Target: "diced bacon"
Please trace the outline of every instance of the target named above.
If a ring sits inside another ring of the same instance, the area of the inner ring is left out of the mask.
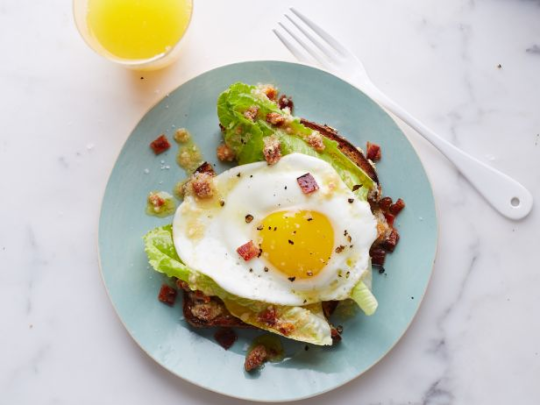
[[[175,302],[177,294],[177,291],[173,288],[165,284],[163,284],[159,292],[158,299],[163,303],[170,306],[173,306]]]
[[[246,261],[248,261],[256,257],[260,254],[260,249],[252,242],[254,241],[249,241],[243,245],[238,248],[237,249],[237,253]]]
[[[177,287],[183,290],[188,292],[192,290],[189,288],[189,284],[183,280],[177,279],[176,282]]]
[[[282,156],[281,151],[280,143],[278,139],[274,136],[264,137],[264,143],[263,154],[268,164],[272,165],[278,162]]]
[[[164,134],[162,134],[156,139],[150,143],[150,146],[156,155],[158,155],[164,152],[169,149],[171,145],[167,138]]]
[[[382,246],[385,249],[390,252],[393,252],[396,246],[399,241],[399,235],[396,229],[392,229],[392,230],[385,240],[383,241]]]
[[[385,213],[386,213],[389,211],[390,207],[392,204],[392,199],[389,197],[384,197],[379,200],[378,204],[381,210]]]
[[[279,326],[278,328],[279,332],[285,336],[287,336],[291,334],[295,329],[295,325],[289,322],[282,322]]]
[[[294,106],[294,104],[292,98],[293,97],[289,97],[284,94],[283,94],[279,97],[278,102],[278,104],[279,108],[283,110],[283,109],[288,108],[290,114],[291,113],[292,114]]]
[[[341,336],[342,328],[336,327],[332,325],[331,326],[331,336],[333,343],[341,342],[342,338]]]
[[[191,186],[194,193],[198,198],[203,199],[208,199],[213,197],[214,193],[213,175],[204,171],[203,173],[195,173],[190,181]]]
[[[211,164],[207,162],[203,162],[200,166],[195,169],[195,173],[206,173],[212,176],[212,177],[215,176],[215,172],[214,168]]]
[[[277,312],[275,308],[276,307],[270,306],[269,307],[260,313],[259,312],[258,318],[259,320],[269,326],[273,326],[276,325],[277,321]]]
[[[396,202],[389,207],[389,211],[392,215],[397,216],[405,206],[405,204],[404,202],[400,197]]]
[[[252,121],[255,121],[257,117],[258,111],[259,110],[257,106],[251,106],[246,110],[244,111],[243,115],[248,119]]]
[[[208,303],[211,301],[211,297],[205,294],[201,291],[198,290],[194,292],[194,294],[195,300],[201,303]]]
[[[218,159],[222,162],[230,162],[234,161],[235,157],[235,153],[234,152],[229,146],[225,144],[222,144],[218,146],[217,151],[217,155]]]
[[[372,247],[369,252],[372,260],[373,265],[377,265],[381,266],[384,265],[386,253],[386,250],[380,247]]]
[[[387,222],[390,227],[393,227],[395,218],[395,216],[389,213],[384,213],[384,216]]]
[[[165,204],[165,200],[161,197],[160,197],[158,193],[150,193],[150,195],[148,197],[149,202],[151,203],[154,208],[158,208],[163,206]]]
[[[271,112],[266,115],[266,121],[269,123],[278,127],[282,126],[285,122],[285,117],[282,115],[278,113],[274,112]]]
[[[262,91],[270,100],[275,101],[278,93],[277,89],[273,86],[269,84],[265,85],[261,88]]]
[[[307,141],[310,146],[314,149],[319,152],[324,151],[325,147],[322,136],[321,135],[318,131],[314,131],[307,137]]]
[[[234,343],[237,339],[237,335],[235,331],[233,329],[227,328],[220,328],[214,335],[214,337],[219,344],[226,350],[228,350]]]
[[[245,371],[249,372],[259,368],[268,360],[269,355],[268,351],[264,345],[260,344],[249,351],[246,357],[244,367]]]
[[[380,160],[382,155],[381,153],[381,149],[379,145],[373,143],[367,142],[366,149],[366,157],[374,162],[378,161]]]
[[[297,178],[297,181],[302,190],[303,194],[310,194],[320,189],[315,179],[310,173],[307,173]]]

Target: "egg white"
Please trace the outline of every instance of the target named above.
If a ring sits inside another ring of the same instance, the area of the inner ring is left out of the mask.
[[[281,305],[304,305],[316,302],[345,299],[370,266],[369,249],[376,237],[376,221],[367,202],[358,200],[330,164],[320,159],[296,153],[282,157],[275,165],[269,166],[265,161],[234,167],[213,178],[218,195],[210,201],[200,200],[188,195],[177,210],[173,223],[173,239],[178,255],[186,265],[209,276],[226,291],[243,298]],[[307,210],[320,212],[328,218],[334,230],[334,247],[332,256],[322,271],[316,276],[291,282],[286,275],[276,269],[261,256],[245,262],[235,250],[250,240],[257,241],[257,225],[268,215],[277,211]],[[304,195],[297,182],[297,178],[309,172],[321,188],[312,194]],[[251,223],[246,223],[245,217],[249,214],[255,217]],[[336,253],[335,248],[342,245],[347,247],[340,253]],[[348,242],[346,235],[350,235],[352,241]]]

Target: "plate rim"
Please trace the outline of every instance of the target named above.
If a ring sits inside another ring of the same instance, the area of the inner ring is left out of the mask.
[[[97,254],[100,277],[108,299],[114,310],[115,316],[119,319],[126,333],[146,355],[163,369],[184,381],[197,387],[222,396],[243,401],[251,401],[259,403],[273,403],[296,402],[319,396],[336,390],[356,380],[379,364],[396,347],[417,317],[419,311],[432,280],[439,248],[440,236],[440,226],[438,205],[431,178],[415,146],[398,123],[399,119],[391,114],[372,98],[351,82],[328,71],[305,63],[266,59],[260,60],[249,60],[220,65],[193,75],[167,92],[165,96],[161,97],[149,106],[133,126],[114,158],[108,173],[107,181],[103,188],[97,224],[96,241]],[[107,190],[118,160],[131,136],[147,114],[151,111],[169,95],[188,83],[200,77],[225,68],[231,68],[235,66],[265,64],[269,63],[296,66],[321,72],[347,84],[373,102],[396,126],[413,150],[426,177],[430,193],[433,200],[435,233],[435,240],[433,256],[428,277],[417,306],[410,320],[399,335],[385,352],[364,370],[332,387],[298,397],[283,399],[272,399],[238,396],[203,385],[178,373],[174,370],[170,369],[153,357],[133,335],[120,315],[105,280],[100,249],[100,240],[101,222]]]

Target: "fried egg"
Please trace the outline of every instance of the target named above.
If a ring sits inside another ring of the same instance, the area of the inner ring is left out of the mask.
[[[265,161],[238,166],[224,172],[214,178],[216,194],[210,199],[199,199],[188,194],[177,210],[173,223],[173,239],[178,255],[187,266],[210,277],[226,291],[243,298],[281,305],[305,305],[322,301],[347,299],[370,265],[369,250],[377,235],[376,222],[368,203],[357,198],[330,164],[320,159],[296,153],[283,156],[276,164],[269,166]],[[320,189],[305,195],[296,179],[308,173],[313,177]],[[251,241],[260,251],[258,255],[247,261],[236,250]]]

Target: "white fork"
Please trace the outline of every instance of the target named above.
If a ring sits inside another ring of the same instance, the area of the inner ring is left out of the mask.
[[[369,77],[361,61],[349,50],[324,30],[294,8],[290,8],[291,15],[285,14],[286,18],[295,26],[298,31],[292,30],[282,23],[278,29],[272,30],[281,41],[296,58],[302,62],[309,64],[314,60],[327,70],[337,74],[349,81],[374,100],[408,124],[437,148],[443,155],[447,157],[493,207],[504,216],[516,220],[523,218],[530,212],[533,204],[533,198],[530,192],[518,182],[501,172],[484,163],[459,149],[435,133],[397,104],[376,87]],[[309,57],[298,48],[298,46],[306,51]]]

